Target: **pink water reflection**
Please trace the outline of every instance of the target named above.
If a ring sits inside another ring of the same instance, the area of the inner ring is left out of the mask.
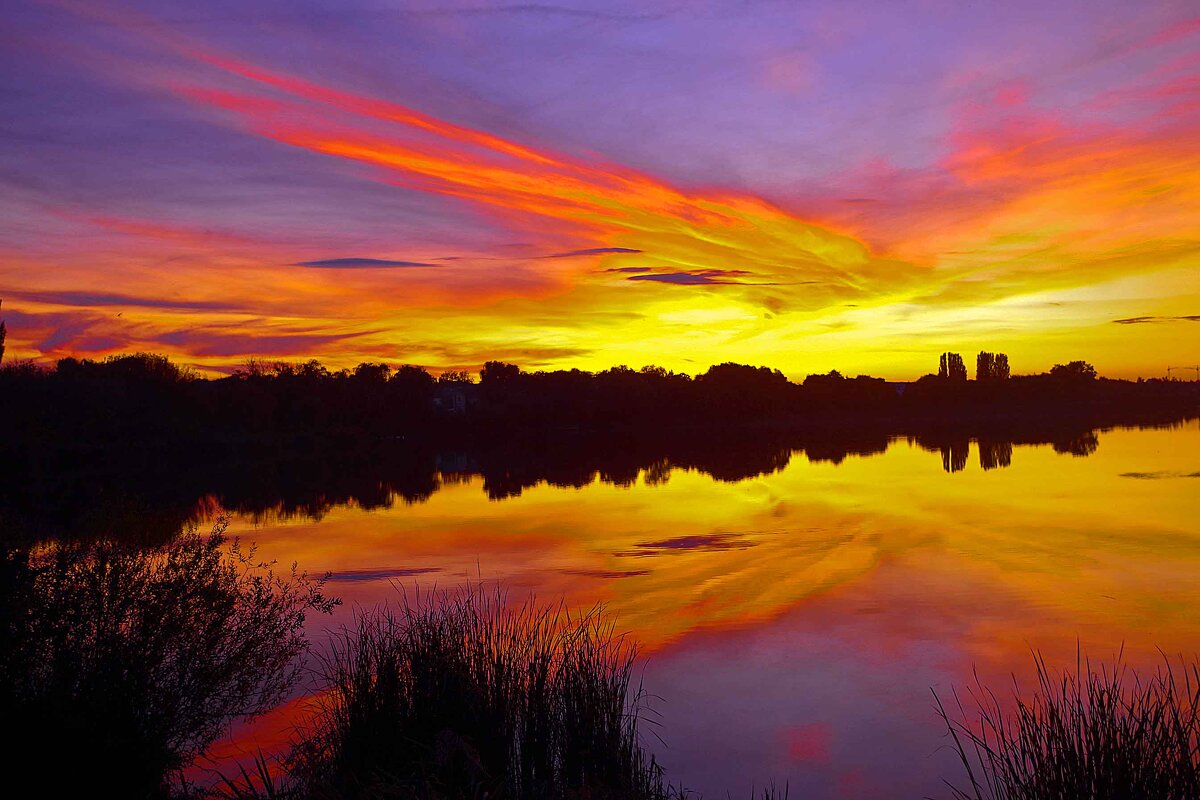
[[[449,484],[423,503],[373,511],[339,507],[318,522],[292,520],[257,526],[240,519],[235,527],[268,554],[334,575],[333,590],[347,601],[333,619],[313,620],[311,633],[320,642],[327,626],[344,624],[355,609],[386,602],[402,586],[456,585],[466,579],[500,580],[518,598],[529,594],[578,606],[604,602],[646,649],[645,681],[662,715],[657,750],[672,779],[716,797],[741,796],[769,779],[792,784],[793,796],[903,798],[945,794],[941,777],[958,773],[933,710],[932,691],[965,686],[973,672],[1003,688],[1013,673],[1028,678],[1032,648],[1059,664],[1074,664],[1077,643],[1101,657],[1124,647],[1133,664],[1153,665],[1159,654],[1200,652],[1200,531],[1192,501],[1200,481],[1200,430],[1194,422],[1175,430],[1117,430],[1101,433],[1099,450],[1083,459],[1046,446],[1017,446],[1010,467],[985,471],[972,461],[961,473],[945,474],[938,458],[901,440],[881,455],[833,464],[796,459],[774,474],[733,483],[682,470],[625,488],[595,482],[578,490],[538,486],[506,501],[488,501],[476,479]],[[298,705],[240,732],[222,753],[284,741]]]

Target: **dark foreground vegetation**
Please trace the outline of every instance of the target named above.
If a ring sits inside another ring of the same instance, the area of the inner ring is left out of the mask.
[[[281,574],[224,539],[220,525],[210,536],[189,533],[159,548],[135,549],[102,541],[5,549],[0,582],[0,716],[10,733],[4,752],[11,782],[29,776],[48,796],[249,800],[474,800],[665,800],[690,796],[669,784],[646,746],[646,697],[638,683],[636,651],[599,609],[579,614],[530,602],[515,607],[500,593],[472,586],[458,592],[403,595],[395,606],[361,614],[314,663],[310,715],[298,724],[291,752],[264,756],[213,781],[187,781],[186,769],[237,720],[262,714],[294,691],[308,643],[301,629],[306,613],[332,610],[321,583],[293,570]],[[1095,668],[1087,662],[1058,678],[1039,660],[1039,686],[1007,704],[982,685],[973,693],[977,708],[938,706],[966,771],[948,791],[957,800],[1192,800],[1200,795],[1200,662],[1142,677],[1117,664]],[[786,797],[787,788],[764,790],[760,799]]]
[[[517,608],[477,586],[459,592],[404,596],[396,607],[363,614],[315,662],[311,716],[298,727],[294,749],[213,781],[188,781],[187,770],[235,721],[253,718],[276,706],[296,688],[309,643],[302,630],[307,612],[328,613],[338,601],[323,595],[323,582],[292,570],[280,573],[225,538],[223,523],[209,535],[188,532],[163,547],[138,549],[102,541],[5,550],[0,572],[0,717],[10,733],[3,756],[12,782],[27,776],[49,796],[213,800],[220,798],[495,800],[664,800],[688,795],[667,785],[642,733],[645,694],[635,680],[636,651],[599,609],[578,614],[529,602]],[[766,790],[763,800],[787,795]]]
[[[938,700],[937,704],[966,773],[965,781],[951,787],[955,800],[1193,800],[1200,797],[1200,662],[1173,664],[1168,659],[1153,675],[1139,675],[1120,659],[1097,667],[1081,658],[1074,670],[1055,675],[1040,656],[1036,656],[1038,684],[1030,696],[1017,695],[1006,703],[985,686],[977,685],[971,693],[975,706],[969,714],[956,694],[951,712]]]
[[[280,572],[224,538],[222,522],[209,535],[187,532],[161,548],[147,550],[106,542],[49,544],[30,549],[5,549],[0,567],[0,717],[8,734],[4,748],[8,780],[14,785],[29,777],[44,796],[150,798],[170,796],[184,770],[237,719],[253,717],[277,706],[299,679],[299,659],[309,645],[302,628],[307,612],[329,612],[334,602],[322,594],[322,583],[292,569]]]
[[[356,628],[342,634],[323,663],[319,711],[288,759],[283,779],[228,783],[242,793],[252,788],[267,795],[350,799],[367,797],[560,799],[581,797],[645,800],[675,796],[664,782],[661,768],[642,746],[643,693],[634,680],[635,651],[598,609],[578,615],[529,602],[514,609],[501,594],[475,587],[453,594],[440,592],[423,598],[405,596],[398,608],[360,615]]]

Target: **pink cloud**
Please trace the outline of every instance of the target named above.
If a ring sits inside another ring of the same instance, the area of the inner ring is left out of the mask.
[[[1003,83],[996,88],[993,100],[996,105],[1004,107],[1024,106],[1028,104],[1031,90],[1030,82],[1026,80],[1010,80]]]
[[[1132,44],[1125,49],[1122,54],[1165,46],[1176,42],[1200,32],[1200,17],[1173,22],[1155,33]]]

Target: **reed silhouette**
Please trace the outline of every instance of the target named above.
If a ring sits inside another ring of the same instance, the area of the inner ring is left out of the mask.
[[[635,650],[598,608],[578,614],[530,602],[510,607],[504,594],[475,586],[456,593],[437,592],[423,596],[402,595],[400,606],[361,615],[354,630],[342,635],[324,662],[320,714],[313,730],[293,755],[294,773],[307,796],[351,798],[369,796],[541,798],[665,798],[668,793],[659,766],[641,743],[645,695],[634,679]]]
[[[530,600],[513,605],[502,590],[470,585],[453,592],[401,593],[397,605],[359,614],[355,625],[339,635],[318,671],[314,718],[302,728],[294,750],[276,766],[260,754],[253,766],[226,777],[217,791],[226,798],[317,798],[335,800],[495,798],[499,800],[684,800],[694,794],[666,783],[660,766],[644,744],[648,697],[636,680],[637,648],[615,629],[612,618],[599,607],[579,612]],[[785,800],[788,791],[771,786],[754,795],[762,800]]]
[[[946,726],[966,775],[963,784],[949,784],[955,800],[1189,800],[1200,796],[1200,660],[1173,665],[1168,658],[1154,674],[1138,674],[1119,655],[1113,662],[1096,665],[1080,656],[1073,671],[1053,672],[1040,655],[1035,656],[1038,683],[1030,695],[1017,694],[1008,704],[977,680],[969,695],[970,712],[956,692],[949,709],[935,693],[937,710]]]

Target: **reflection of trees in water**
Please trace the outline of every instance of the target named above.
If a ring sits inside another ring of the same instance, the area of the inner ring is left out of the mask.
[[[1010,467],[1012,458],[1013,444],[1009,441],[998,441],[981,438],[977,441],[979,452],[980,467],[985,471],[1000,468]]]
[[[964,438],[942,446],[940,450],[944,471],[953,473],[964,470],[969,457],[970,449],[970,440]]]
[[[673,470],[693,470],[722,481],[735,482],[780,471],[788,466],[794,454],[803,452],[809,460],[841,463],[845,458],[885,452],[889,442],[885,434],[787,435],[772,433],[697,436],[688,432],[658,437],[639,432],[617,436],[573,435],[496,443],[450,450],[391,441],[373,446],[334,446],[190,455],[176,468],[171,454],[111,454],[103,469],[80,470],[69,460],[34,473],[0,460],[1,479],[14,490],[0,494],[0,527],[6,539],[97,538],[113,535],[147,544],[162,542],[187,525],[226,509],[260,523],[298,518],[319,520],[335,508],[387,509],[397,503],[422,503],[443,487],[478,479],[488,497],[498,500],[517,496],[540,483],[561,488],[581,488],[598,480],[618,486],[632,486],[641,478],[650,486],[666,482]]]
[[[543,484],[563,488],[581,488],[598,480],[616,486],[631,487],[643,476],[647,483],[664,483],[673,469],[697,470],[718,480],[733,482],[780,471],[790,463],[793,447],[780,441],[744,439],[739,441],[681,443],[669,444],[661,448],[637,442],[574,441],[562,447],[539,450],[492,449],[477,457],[477,474],[482,478],[484,490],[492,500],[519,496],[524,490]]]
[[[964,434],[923,434],[909,439],[910,442],[925,450],[940,454],[943,470],[948,473],[958,472],[965,469],[970,453],[970,438]]]
[[[660,459],[646,466],[644,473],[644,481],[646,485],[653,486],[665,485],[669,481],[672,468],[670,462],[666,459]]]
[[[891,443],[890,437],[884,436],[861,438],[852,445],[844,441],[819,441],[807,443],[804,447],[804,453],[808,460],[814,463],[827,462],[835,464],[840,464],[847,458],[851,456],[867,457],[882,454],[886,452]]]
[[[0,494],[0,534],[6,541],[120,536],[124,542],[161,543],[188,525],[227,509],[258,523],[295,518],[319,520],[335,508],[387,509],[398,503],[421,503],[443,488],[478,480],[489,499],[503,500],[540,485],[578,489],[598,481],[620,486],[665,484],[674,470],[695,471],[721,481],[734,482],[778,472],[801,454],[810,462],[839,464],[851,456],[864,457],[885,453],[892,439],[886,432],[850,431],[830,432],[648,435],[643,432],[604,436],[575,434],[444,449],[393,441],[370,446],[313,446],[308,450],[264,450],[249,457],[237,452],[190,456],[176,467],[169,454],[129,457],[110,456],[104,468],[79,469],[72,460],[31,469],[0,459],[0,481],[9,488]],[[981,431],[926,429],[908,436],[908,442],[939,456],[946,473],[965,470],[974,437],[983,471],[1011,466],[1014,445],[1051,444],[1056,452],[1086,457],[1098,448],[1096,430],[1047,426],[1034,430],[1015,428]]]
[[[979,452],[979,464],[983,471],[1011,467],[1014,445],[1041,445],[1050,444],[1057,453],[1085,457],[1095,452],[1100,444],[1096,430],[1075,428],[1069,429],[1050,427],[1032,430],[1012,429],[981,433],[975,439]],[[944,471],[950,473],[964,470],[969,459],[971,437],[963,431],[932,431],[908,437],[909,443],[940,456]],[[1164,426],[1137,426],[1160,428]]]
[[[1076,436],[1053,442],[1053,449],[1059,454],[1068,454],[1078,457],[1087,457],[1096,451],[1099,445],[1099,440],[1097,435],[1093,430]]]

